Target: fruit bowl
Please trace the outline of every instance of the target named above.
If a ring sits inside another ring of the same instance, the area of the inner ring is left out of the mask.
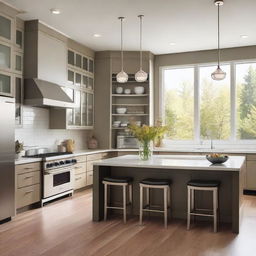
[[[209,154],[211,155],[206,155],[206,159],[213,164],[221,164],[227,161],[228,160],[228,156],[227,155],[219,154]]]

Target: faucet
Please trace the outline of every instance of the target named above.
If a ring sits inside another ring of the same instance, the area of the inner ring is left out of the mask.
[[[213,144],[213,140],[211,136],[210,138],[210,149],[214,149]]]

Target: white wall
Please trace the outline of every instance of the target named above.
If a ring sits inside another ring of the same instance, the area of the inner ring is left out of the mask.
[[[75,150],[87,149],[87,140],[91,133],[90,131],[78,130],[63,130],[49,129],[49,109],[32,107],[24,106],[23,109],[23,128],[15,128],[15,139],[20,141],[24,143],[25,147],[29,147],[33,146],[44,147],[50,148],[52,150],[56,150],[56,141],[62,141],[66,139],[74,139],[76,144]]]

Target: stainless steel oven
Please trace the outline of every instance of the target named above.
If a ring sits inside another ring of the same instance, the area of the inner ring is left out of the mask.
[[[45,170],[44,173],[44,182],[43,197],[46,198],[65,192],[73,190],[74,176],[73,171],[73,167],[71,166],[66,166],[68,167],[63,167],[50,170]]]

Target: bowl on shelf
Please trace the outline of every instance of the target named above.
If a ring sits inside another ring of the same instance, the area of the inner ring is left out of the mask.
[[[144,87],[142,86],[136,86],[134,89],[135,94],[143,94],[144,92]]]
[[[127,127],[129,123],[130,122],[122,122],[121,125],[121,127]]]
[[[120,107],[116,108],[116,113],[119,114],[125,114],[127,110],[127,108],[123,108]]]
[[[123,92],[123,87],[117,87],[115,91],[117,95],[118,94],[122,94]]]
[[[121,122],[122,121],[117,121],[119,120],[113,122],[113,127],[116,128],[120,126]]]
[[[131,94],[131,89],[127,88],[124,90],[124,94]]]
[[[135,121],[135,123],[137,126],[141,126],[142,122],[140,121]]]
[[[225,163],[228,159],[229,157],[226,155],[220,154],[216,154],[216,153],[214,154],[206,155],[206,159],[213,164],[220,164]]]

